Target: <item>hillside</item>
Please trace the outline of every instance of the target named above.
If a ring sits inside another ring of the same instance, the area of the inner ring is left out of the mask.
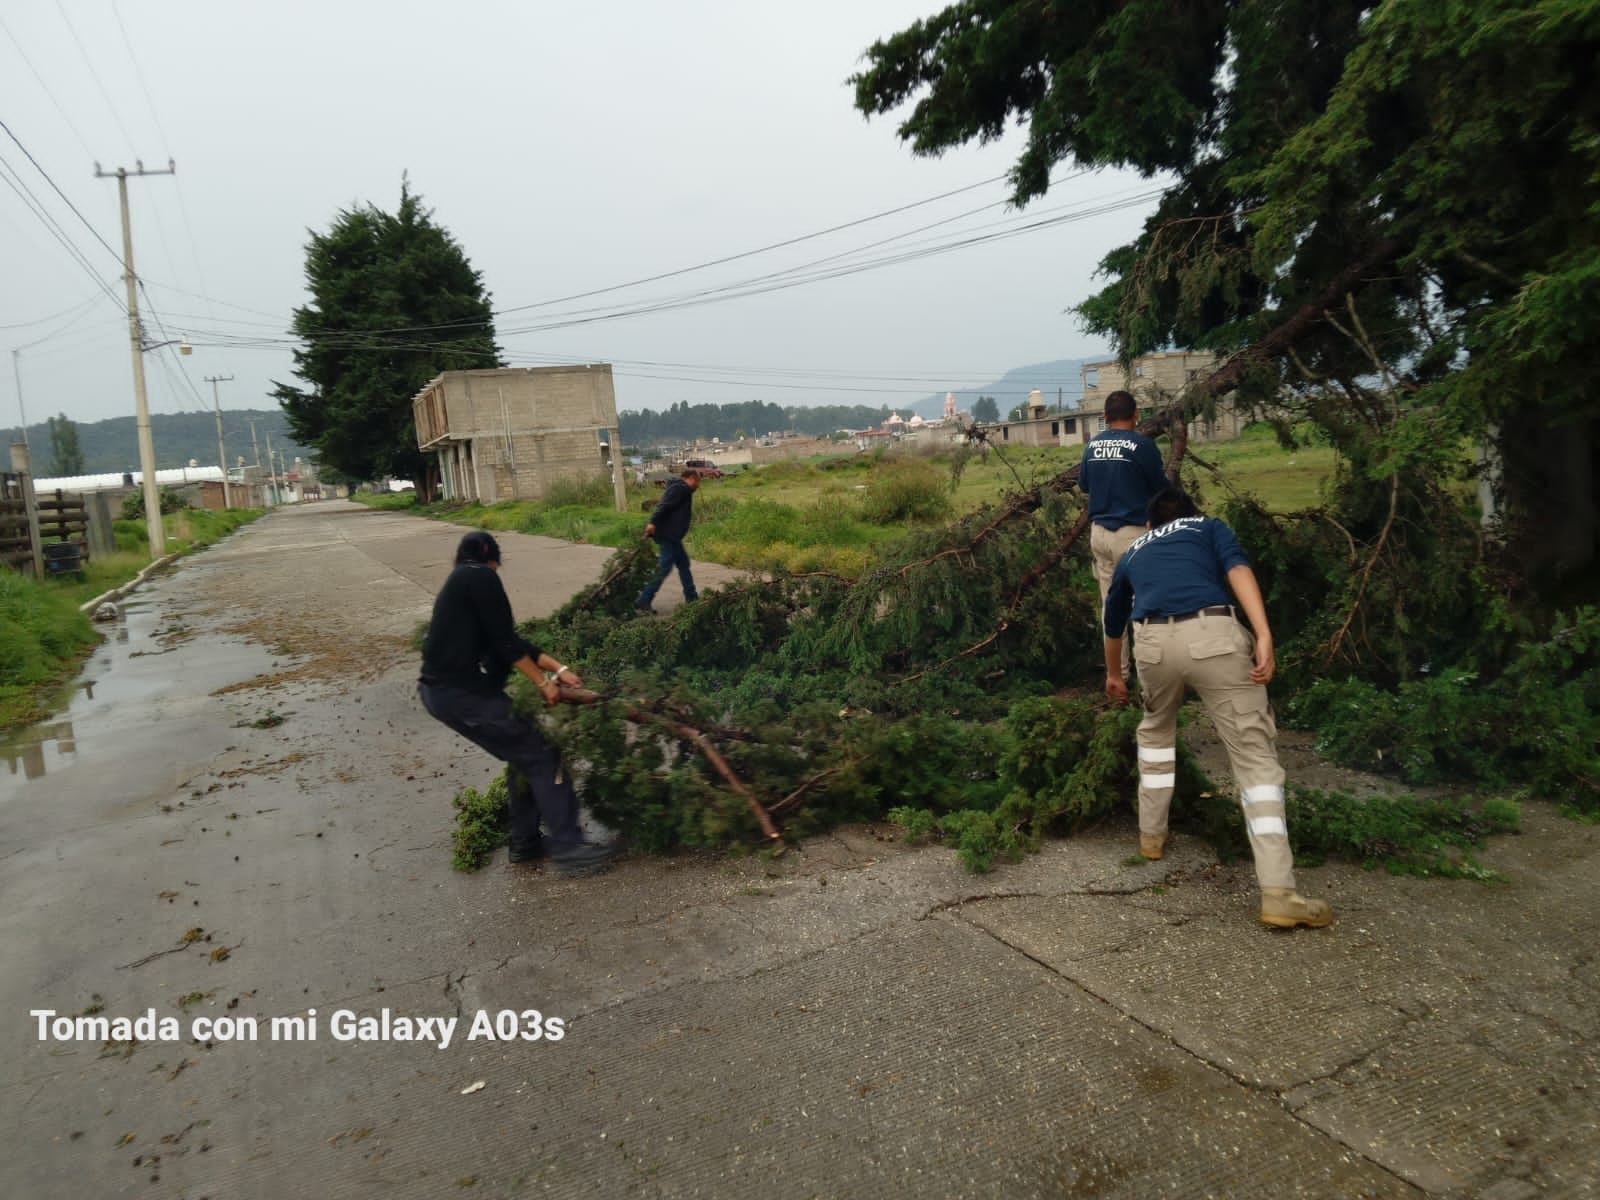
[[[158,470],[185,466],[192,459],[203,465],[215,465],[218,456],[215,413],[201,411],[170,414],[152,413],[151,425]],[[291,464],[295,457],[310,458],[309,450],[290,441],[285,415],[278,409],[222,411],[225,446],[230,463],[236,465],[241,457],[252,466],[257,460],[251,437],[251,419],[255,424],[256,443],[264,465],[269,434],[274,452],[280,452]],[[84,460],[83,474],[137,469],[139,458],[135,417],[130,416],[76,424]],[[43,422],[28,425],[28,440],[36,473],[41,476],[53,475],[48,426]]]
[[[1081,369],[1085,362],[1100,360],[1096,358],[1056,360],[1014,368],[998,380],[978,387],[945,389],[953,391],[960,409],[968,410],[980,395],[994,398],[1002,415],[1025,400],[1035,387],[1041,391],[1047,404],[1054,406],[1059,402],[1067,407],[1075,407],[1082,390]],[[896,411],[918,414],[929,419],[942,415],[945,390],[916,401],[910,408]]]

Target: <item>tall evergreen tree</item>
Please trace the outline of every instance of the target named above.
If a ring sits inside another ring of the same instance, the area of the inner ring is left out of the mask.
[[[971,410],[974,421],[988,423],[993,423],[999,420],[998,404],[993,397],[985,396],[979,396],[974,402]]]
[[[48,430],[52,456],[51,473],[56,476],[71,476],[83,474],[85,469],[84,455],[81,448],[76,423],[62,414],[57,417],[48,418]]]
[[[1600,5],[1590,0],[1334,0],[1221,0],[1175,5],[1163,0],[963,0],[869,48],[867,68],[854,79],[857,107],[871,116],[916,100],[898,132],[921,155],[999,136],[1014,120],[1027,123],[1027,144],[1011,175],[1019,203],[1046,193],[1056,163],[1127,167],[1174,180],[1139,239],[1104,258],[1109,285],[1079,308],[1089,330],[1115,336],[1126,356],[1173,345],[1208,347],[1236,357],[1220,380],[1263,399],[1295,391],[1360,472],[1392,479],[1409,470],[1439,472],[1464,435],[1497,448],[1516,567],[1528,577],[1569,574],[1593,561],[1600,520],[1600,364],[1592,350],[1600,299],[1600,94],[1591,77],[1600,53]],[[1390,372],[1401,404],[1373,403],[1372,380]]]
[[[293,328],[304,344],[295,353],[296,374],[308,388],[278,384],[274,392],[298,441],[315,448],[321,465],[349,480],[369,480],[385,475],[414,479],[425,492],[428,462],[416,447],[411,397],[436,374],[448,370],[491,368],[500,365],[489,295],[461,247],[403,181],[399,206],[393,215],[368,204],[341,212],[326,233],[312,233],[305,256],[310,303],[294,312]]]

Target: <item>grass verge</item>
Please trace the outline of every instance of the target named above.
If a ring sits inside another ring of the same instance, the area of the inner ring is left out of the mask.
[[[79,611],[79,605],[134,578],[149,562],[144,521],[114,521],[117,552],[88,560],[79,576],[36,578],[0,567],[0,627],[7,631],[0,641],[0,730],[18,727],[46,715],[45,697],[74,673],[98,638],[88,617]],[[191,509],[166,514],[164,521],[169,552],[187,553],[211,544],[262,514],[259,509],[219,511]]]

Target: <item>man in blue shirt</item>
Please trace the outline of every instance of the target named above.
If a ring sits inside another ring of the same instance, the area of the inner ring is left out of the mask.
[[[1269,925],[1322,927],[1332,920],[1328,903],[1301,896],[1296,890],[1286,825],[1283,786],[1285,774],[1275,753],[1276,729],[1265,686],[1276,671],[1273,640],[1258,582],[1232,530],[1220,520],[1199,515],[1191,499],[1176,487],[1163,490],[1148,505],[1149,531],[1136,539],[1115,568],[1104,608],[1106,691],[1115,701],[1126,702],[1129,693],[1122,671],[1124,634],[1131,619],[1145,715],[1138,728],[1140,852],[1147,860],[1163,857],[1176,768],[1176,717],[1188,686],[1196,689],[1224,744],[1240,795],[1262,897],[1260,919]]]
[[[1133,395],[1123,389],[1108,395],[1103,413],[1107,428],[1086,443],[1076,485],[1088,494],[1091,557],[1103,610],[1115,565],[1146,526],[1146,509],[1152,497],[1167,486],[1160,453],[1152,439],[1136,430],[1137,408]],[[1130,673],[1126,648],[1121,669],[1125,680]]]

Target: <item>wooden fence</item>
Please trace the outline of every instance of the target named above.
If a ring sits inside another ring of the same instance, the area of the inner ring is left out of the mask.
[[[25,474],[4,471],[0,476],[0,563],[20,571],[31,571],[33,562],[25,489],[32,485]],[[41,544],[60,541],[77,543],[83,559],[89,558],[89,518],[83,496],[58,490],[35,495]]]
[[[23,490],[27,477],[13,472],[0,472],[0,563],[20,571],[31,570],[32,554],[26,499]]]
[[[35,494],[42,541],[58,540],[78,542],[82,546],[84,557],[88,557],[88,516],[83,496],[57,489],[52,492]]]

